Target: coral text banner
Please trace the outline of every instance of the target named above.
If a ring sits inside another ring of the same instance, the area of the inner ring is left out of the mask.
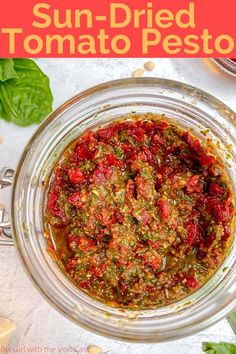
[[[137,0],[68,0],[64,1],[54,0],[20,0],[1,1],[0,22],[0,57],[236,57],[236,28],[235,24],[236,4],[235,0],[216,0],[157,0],[153,1]]]

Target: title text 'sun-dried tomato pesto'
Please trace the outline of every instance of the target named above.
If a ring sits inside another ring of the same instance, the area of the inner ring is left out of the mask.
[[[231,238],[231,228],[234,210],[229,180],[218,157],[214,156],[212,149],[203,146],[199,139],[176,125],[150,114],[136,116],[136,119],[118,121],[84,134],[66,150],[55,166],[48,190],[45,218],[46,226],[50,233],[49,242],[53,237],[56,247],[54,251],[61,267],[73,282],[91,296],[112,306],[142,308],[163,306],[185,297],[206,283],[223,261],[227,253]]]

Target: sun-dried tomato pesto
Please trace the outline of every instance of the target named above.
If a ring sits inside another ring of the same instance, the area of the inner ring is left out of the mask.
[[[214,156],[213,150],[204,146],[195,136],[172,123],[150,114],[146,114],[127,120],[118,121],[83,135],[66,150],[54,169],[48,189],[45,221],[56,246],[54,251],[63,270],[76,285],[93,297],[114,306],[137,308],[158,307],[174,302],[188,295],[206,283],[222,262],[227,252],[231,237],[231,226],[234,213],[230,184],[219,157]]]

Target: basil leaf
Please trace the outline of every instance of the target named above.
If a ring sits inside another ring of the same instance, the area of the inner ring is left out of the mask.
[[[33,60],[29,59],[14,59],[14,68],[18,76],[17,78],[13,78],[3,82],[0,82],[0,101],[2,105],[2,115],[5,120],[15,123],[16,125],[25,126],[35,123],[40,123],[52,110],[52,103],[53,97],[50,88],[48,77],[44,74]]]
[[[0,59],[0,82],[3,82],[9,79],[15,78],[19,77],[18,76],[14,68],[14,63],[13,59],[9,59],[11,58],[7,59]]]
[[[232,328],[235,333],[236,333],[236,311],[235,311],[231,313],[230,314],[227,318],[228,321]]]
[[[202,347],[203,352],[204,352],[208,354],[236,354],[236,345],[229,343],[224,342],[218,343],[203,342]]]

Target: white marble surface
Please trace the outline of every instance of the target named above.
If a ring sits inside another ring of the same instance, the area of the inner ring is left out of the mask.
[[[130,344],[107,339],[96,335],[84,330],[72,323],[54,310],[41,296],[33,286],[25,274],[16,254],[14,247],[0,247],[0,315],[11,319],[17,324],[17,329],[9,347],[10,351],[25,353],[29,352],[68,353],[86,353],[87,345],[94,344],[99,345],[105,353],[118,354],[156,354],[197,354],[201,353],[201,341],[228,341],[235,342],[236,338],[228,323],[224,320],[203,332],[187,338],[172,342],[157,344]],[[130,77],[135,69],[142,66],[145,60],[141,59],[41,59],[36,61],[50,78],[54,98],[54,108],[58,107],[63,102],[80,91],[102,82],[123,77]],[[236,80],[220,72],[212,67],[208,60],[194,59],[155,59],[156,67],[154,71],[145,75],[162,77],[187,82],[213,94],[229,105],[232,109],[236,110]],[[0,145],[0,167],[6,166],[15,167],[27,141],[37,127],[20,128],[0,120],[0,142],[2,137],[3,141]],[[0,190],[0,203],[7,203],[7,194]]]

